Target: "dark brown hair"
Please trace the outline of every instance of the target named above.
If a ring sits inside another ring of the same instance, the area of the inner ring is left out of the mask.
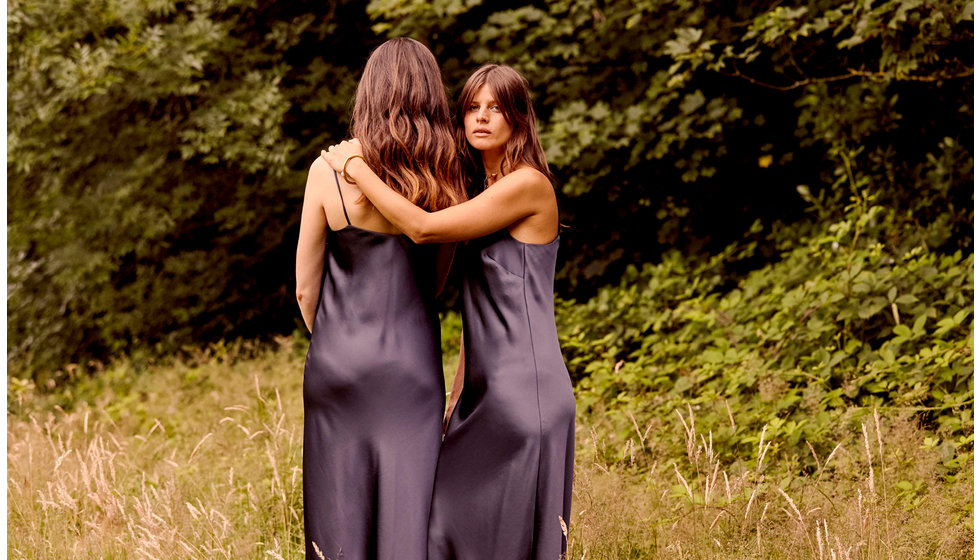
[[[459,203],[466,199],[465,184],[455,143],[446,93],[441,74],[434,56],[424,45],[410,38],[401,37],[387,41],[372,52],[357,87],[351,125],[352,135],[360,140],[366,162],[384,182],[418,206],[433,211]]]
[[[467,143],[463,124],[466,111],[479,89],[487,84],[505,119],[514,129],[505,147],[505,152],[500,171],[505,175],[523,164],[540,171],[551,181],[552,177],[547,163],[546,156],[537,134],[537,122],[531,99],[527,80],[517,71],[506,65],[486,64],[473,73],[466,82],[460,95],[457,107],[460,121],[456,135],[458,148],[463,157],[467,173],[475,186],[480,183],[476,180],[484,174],[480,152]]]

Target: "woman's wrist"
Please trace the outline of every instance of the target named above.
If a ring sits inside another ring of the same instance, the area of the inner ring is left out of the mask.
[[[346,159],[342,168],[341,175],[350,183],[357,184],[356,176],[363,176],[364,170],[367,169],[367,165],[362,155],[358,154],[354,154]]]

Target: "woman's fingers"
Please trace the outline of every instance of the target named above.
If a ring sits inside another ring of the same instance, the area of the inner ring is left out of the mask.
[[[359,141],[356,139],[346,140],[338,144],[331,145],[327,150],[321,150],[320,155],[335,171],[342,171],[342,167],[347,158],[356,155],[362,155],[362,149]]]
[[[343,159],[339,157],[337,153],[334,151],[332,146],[331,149],[328,151],[321,150],[320,156],[324,159],[333,170],[337,171],[341,171],[341,167],[343,163]]]

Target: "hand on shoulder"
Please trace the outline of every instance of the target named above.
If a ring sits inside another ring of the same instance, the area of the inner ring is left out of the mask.
[[[345,140],[337,144],[331,146],[326,150],[321,151],[320,156],[331,168],[339,173],[343,171],[343,168],[348,159],[357,156],[363,157],[363,152],[359,141],[355,138],[350,140]]]

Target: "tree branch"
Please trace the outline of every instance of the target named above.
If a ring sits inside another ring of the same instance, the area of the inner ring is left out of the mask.
[[[903,81],[934,82],[943,80],[963,78],[973,76],[973,68],[968,68],[957,73],[936,75],[910,75],[900,76],[895,73],[866,71],[862,70],[848,69],[848,73],[832,76],[800,79],[784,86],[768,83],[754,78],[741,72],[735,64],[733,73],[717,70],[719,74],[743,79],[755,85],[781,91],[787,91],[813,84],[838,81],[856,77],[864,77],[882,81]]]

